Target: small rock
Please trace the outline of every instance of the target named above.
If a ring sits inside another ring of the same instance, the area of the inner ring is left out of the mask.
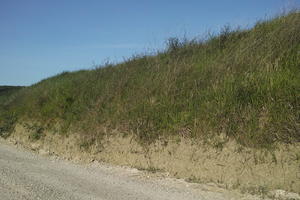
[[[40,149],[39,152],[40,155],[49,155],[51,153],[49,151],[42,149]]]
[[[40,147],[40,145],[38,144],[32,144],[31,146],[31,150],[35,151],[39,149]]]

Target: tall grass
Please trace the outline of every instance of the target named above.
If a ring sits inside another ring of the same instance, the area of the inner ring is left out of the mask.
[[[297,10],[285,16],[280,16],[266,21],[258,22],[251,30],[231,30],[229,26],[222,29],[218,35],[206,40],[191,40],[172,38],[167,41],[168,46],[166,50],[153,56],[136,56],[120,64],[102,66],[96,69],[62,73],[21,90],[16,98],[6,106],[6,113],[12,113],[20,121],[25,120],[38,121],[46,125],[61,123],[62,133],[69,133],[76,130],[88,138],[100,138],[108,131],[101,131],[103,127],[108,130],[116,129],[127,134],[133,134],[137,140],[143,143],[150,143],[160,138],[176,137],[182,135],[196,139],[204,139],[223,134],[246,146],[257,147],[268,147],[277,142],[291,143],[300,141],[300,15]]]

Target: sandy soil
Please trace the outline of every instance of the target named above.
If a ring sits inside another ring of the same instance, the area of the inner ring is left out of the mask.
[[[212,184],[202,184],[188,183],[180,179],[169,178],[167,174],[146,172],[131,168],[119,167],[101,163],[95,162],[88,164],[80,164],[62,160],[57,157],[42,156],[26,150],[22,148],[9,145],[4,141],[0,139],[0,199],[4,200],[23,199],[89,199],[116,200],[120,199],[157,200],[169,199],[176,200],[210,200],[245,199],[259,199],[257,196],[245,195],[232,191],[219,188]]]
[[[241,195],[234,191],[238,191],[244,193],[254,194],[273,199],[287,200],[292,199],[300,199],[299,192],[300,194],[300,143],[293,144],[289,145],[279,144],[277,149],[273,151],[246,148],[239,145],[232,141],[223,142],[227,139],[222,136],[212,143],[222,144],[222,149],[215,148],[211,145],[204,143],[197,143],[186,138],[177,138],[176,140],[162,141],[152,144],[146,149],[136,142],[136,140],[130,136],[125,136],[117,130],[110,133],[109,136],[105,137],[100,140],[96,139],[94,143],[86,148],[85,142],[88,140],[82,137],[86,134],[75,133],[70,133],[69,137],[60,134],[54,130],[46,130],[41,139],[37,140],[29,139],[34,132],[28,127],[28,123],[17,124],[14,132],[7,140],[16,146],[24,148],[44,156],[56,157],[73,162],[79,162],[82,164],[101,162],[96,170],[103,170],[103,163],[108,163],[118,166],[125,166],[133,168],[150,170],[157,173],[145,175],[145,171],[132,175],[148,181],[153,181],[153,185],[161,184],[169,186],[180,185],[184,188],[192,188],[202,192],[205,191],[217,193],[221,190],[222,195],[221,199],[237,199],[248,198],[252,199],[257,197]],[[186,183],[183,179],[192,182],[203,183],[199,184]],[[175,183],[163,183],[170,180],[175,181]],[[120,171],[117,175],[124,174],[128,174]],[[115,166],[109,169],[116,169]],[[199,196],[195,199],[201,199]],[[201,192],[200,196],[204,197]]]

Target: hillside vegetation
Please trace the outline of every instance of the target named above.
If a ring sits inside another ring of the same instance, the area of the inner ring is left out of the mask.
[[[24,87],[21,86],[0,86],[0,103],[1,105],[6,104],[8,104],[10,98],[15,98],[13,97],[12,97],[16,92],[22,88]]]
[[[68,137],[74,131],[78,132],[86,138],[87,144],[91,144],[116,129],[125,134],[132,134],[139,143],[147,145],[158,139],[166,140],[171,137],[187,137],[196,140],[208,140],[219,135],[224,135],[229,139],[233,139],[244,146],[259,148],[268,148],[277,142],[286,143],[300,142],[300,13],[296,11],[286,15],[259,22],[252,28],[248,30],[231,29],[225,26],[219,33],[204,40],[190,40],[171,38],[167,41],[167,49],[154,55],[147,55],[135,56],[120,64],[107,64],[96,69],[71,72],[65,72],[18,91],[14,98],[7,103],[2,102],[0,118],[0,135],[7,137],[17,122],[27,121],[36,122],[45,129],[60,124],[58,134],[64,134]],[[37,134],[44,134],[40,130]],[[35,139],[43,138],[39,136]]]

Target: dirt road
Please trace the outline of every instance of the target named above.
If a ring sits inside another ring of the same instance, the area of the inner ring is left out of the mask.
[[[182,180],[174,179],[161,175],[153,174],[129,168],[111,166],[106,164],[97,163],[87,164],[78,164],[67,161],[60,160],[54,157],[45,157],[7,144],[0,140],[0,200],[40,199],[45,200],[88,199],[111,200],[127,200],[131,199],[142,200],[208,200],[241,199],[257,199],[239,195],[222,189],[218,189],[214,186],[189,183]]]

